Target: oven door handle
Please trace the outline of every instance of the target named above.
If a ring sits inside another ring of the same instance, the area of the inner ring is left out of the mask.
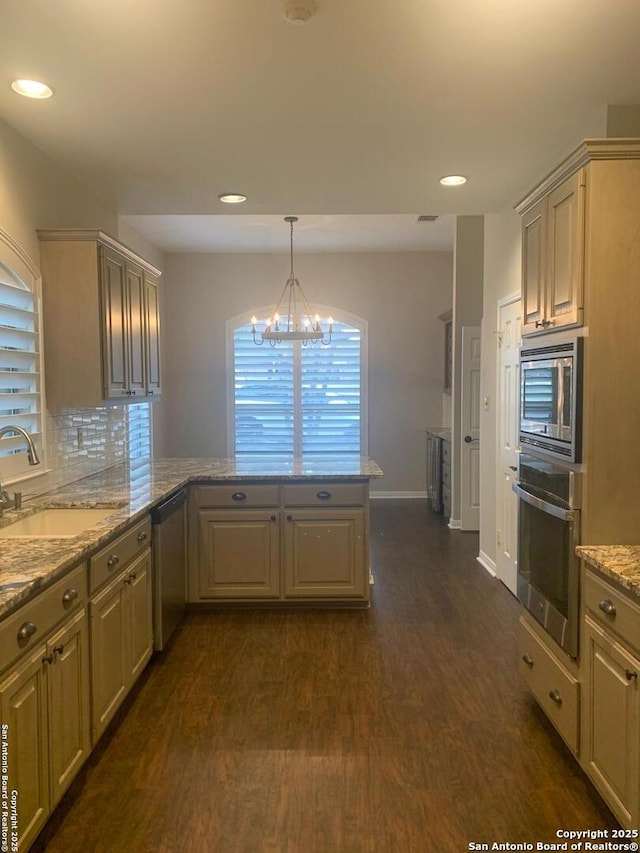
[[[532,506],[546,513],[565,521],[573,521],[576,513],[572,510],[568,510],[545,501],[530,493],[516,483],[512,485],[513,492],[521,499]]]

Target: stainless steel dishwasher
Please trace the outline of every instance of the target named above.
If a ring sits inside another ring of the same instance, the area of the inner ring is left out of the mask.
[[[153,525],[154,609],[154,649],[163,650],[184,613],[186,598],[186,491],[180,490],[150,512]]]

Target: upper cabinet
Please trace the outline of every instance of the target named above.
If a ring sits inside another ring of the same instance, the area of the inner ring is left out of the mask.
[[[529,335],[583,324],[583,312],[585,236],[585,205],[586,169],[582,168],[533,203],[529,199],[517,206],[522,218],[522,335]]]
[[[138,402],[158,399],[161,391],[160,366],[160,323],[157,284],[160,271],[106,234],[95,230],[38,231],[41,247],[47,402],[52,409],[99,406],[107,402]]]

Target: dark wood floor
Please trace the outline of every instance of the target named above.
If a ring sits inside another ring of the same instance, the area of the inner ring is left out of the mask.
[[[423,501],[379,501],[372,508],[372,562],[376,579],[370,611],[247,611],[190,613],[165,655],[153,661],[137,689],[62,804],[35,849],[64,853],[93,851],[251,853],[451,853],[469,850],[469,842],[556,840],[557,828],[594,829],[616,827],[614,819],[522,685],[516,667],[515,635],[518,606],[513,596],[476,563],[477,535],[449,531],[441,518],[428,513]]]

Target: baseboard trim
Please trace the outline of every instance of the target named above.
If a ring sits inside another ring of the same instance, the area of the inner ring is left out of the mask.
[[[458,519],[450,518],[448,523],[448,527],[451,529],[456,530],[460,530],[461,528],[461,521]]]
[[[481,549],[476,559],[480,564],[494,579],[497,575],[497,567],[495,562],[484,552]]]
[[[426,499],[427,495],[426,491],[370,491],[370,499]]]

